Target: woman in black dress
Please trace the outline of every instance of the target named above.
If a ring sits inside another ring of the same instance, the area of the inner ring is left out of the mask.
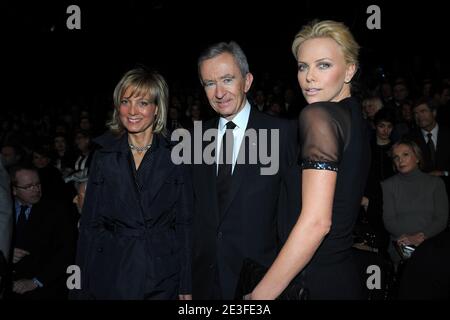
[[[363,289],[357,264],[351,250],[353,242],[352,230],[358,214],[368,171],[370,153],[366,126],[363,120],[360,105],[351,95],[351,81],[358,67],[358,55],[359,47],[347,27],[341,23],[330,21],[320,21],[306,26],[297,34],[293,43],[293,51],[298,63],[298,80],[303,94],[309,105],[301,113],[299,120],[301,145],[302,189],[302,208],[299,218],[283,248],[267,273],[249,296],[253,299],[274,299],[284,290],[295,276],[301,271],[305,285],[309,290],[311,299],[357,299],[362,298]]]

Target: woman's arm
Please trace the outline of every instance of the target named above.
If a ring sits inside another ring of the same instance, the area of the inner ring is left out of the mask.
[[[311,259],[324,238],[331,228],[332,218],[332,209],[337,175],[334,171],[310,169],[305,169],[302,175],[302,208],[301,213],[285,244],[274,262],[264,277],[251,294],[251,299],[258,300],[274,299],[278,297],[288,285],[295,276],[300,272]]]

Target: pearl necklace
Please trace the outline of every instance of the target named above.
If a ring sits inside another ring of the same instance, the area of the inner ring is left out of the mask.
[[[139,147],[134,145],[130,142],[129,141],[129,146],[131,150],[135,150],[140,153],[141,153],[148,150],[151,147],[152,143],[151,143],[145,146],[141,147]]]

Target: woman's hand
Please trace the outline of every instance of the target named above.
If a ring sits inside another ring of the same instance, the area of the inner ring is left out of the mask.
[[[180,294],[179,296],[179,300],[192,300],[192,294]]]
[[[398,241],[396,242],[400,245],[412,245],[419,246],[425,239],[425,235],[421,232],[418,233],[410,235],[405,234],[399,237]]]

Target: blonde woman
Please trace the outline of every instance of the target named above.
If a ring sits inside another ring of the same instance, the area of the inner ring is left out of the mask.
[[[351,95],[351,83],[358,66],[358,55],[359,47],[345,24],[333,21],[312,22],[306,26],[296,35],[292,47],[293,52],[298,64],[298,79],[302,93],[309,104],[301,113],[299,118],[301,151],[302,207],[299,217],[287,241],[267,273],[250,295],[250,299],[273,299],[279,296],[297,274],[301,271],[304,285],[309,291],[311,299],[360,299],[362,292],[362,282],[359,278],[359,272],[351,250],[353,242],[352,235],[353,226],[357,217],[369,166],[369,147],[366,127],[363,122],[360,104]]]
[[[101,147],[96,154],[90,169],[87,189],[80,222],[80,233],[77,257],[77,264],[81,269],[81,290],[75,290],[75,297],[82,299],[189,299],[191,290],[190,269],[190,226],[192,207],[192,191],[183,167],[174,165],[170,156],[170,144],[163,135],[168,105],[168,87],[163,77],[156,72],[139,68],[128,71],[116,86],[114,93],[115,108],[110,127],[110,132],[98,138],[97,142]]]

